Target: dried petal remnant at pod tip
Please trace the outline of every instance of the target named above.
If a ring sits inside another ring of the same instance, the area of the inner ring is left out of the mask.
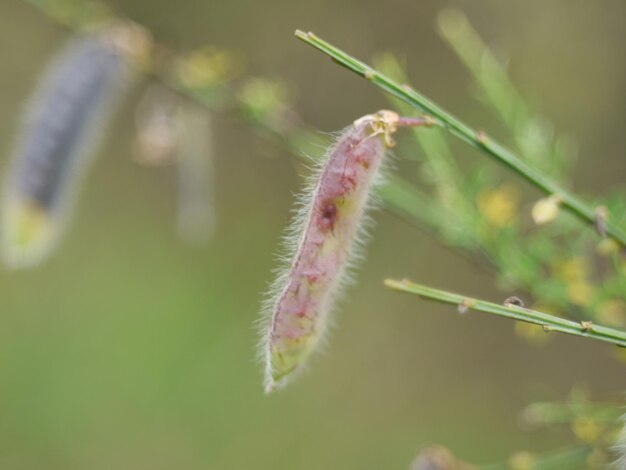
[[[21,127],[4,188],[2,213],[1,250],[3,259],[8,266],[16,268],[29,267],[42,261],[54,248],[61,234],[84,170],[93,153],[114,108],[113,104],[118,100],[131,81],[135,67],[144,65],[150,49],[150,38],[144,30],[133,24],[120,23],[75,38],[60,52],[44,75],[26,111],[25,119]]]
[[[265,384],[267,391],[284,384],[288,378],[301,369],[309,356],[319,343],[327,327],[329,313],[361,234],[365,210],[386,150],[394,144],[392,136],[399,125],[423,125],[427,121],[404,123],[395,112],[381,111],[359,119],[341,133],[304,196],[302,206],[290,231],[292,240],[288,240],[287,267],[275,282],[265,306],[265,319],[262,349],[266,370]]]

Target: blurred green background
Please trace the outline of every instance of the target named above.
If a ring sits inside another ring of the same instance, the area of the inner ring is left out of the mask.
[[[430,236],[381,211],[375,214],[377,225],[364,263],[341,308],[326,351],[316,357],[307,373],[285,390],[267,397],[262,393],[262,367],[255,361],[256,321],[263,291],[271,279],[276,248],[301,182],[295,160],[282,149],[261,140],[239,123],[215,117],[218,230],[208,246],[196,249],[182,243],[175,232],[176,184],[173,168],[142,168],[131,161],[132,120],[139,93],[137,89],[117,114],[82,191],[78,209],[62,246],[47,263],[32,271],[0,271],[0,467],[4,469],[380,469],[407,468],[419,448],[426,443],[443,443],[468,461],[483,462],[502,460],[519,448],[540,452],[570,442],[568,431],[526,432],[516,423],[520,409],[532,399],[563,399],[573,384],[587,384],[593,394],[625,389],[624,371],[607,346],[561,335],[540,349],[515,338],[512,323],[475,314],[459,317],[454,310],[387,291],[380,282],[386,277],[407,277],[427,284],[499,301],[512,293],[497,290],[493,276]],[[581,150],[573,187],[595,195],[623,183],[626,62],[623,49],[626,7],[624,1],[509,1],[489,0],[436,2],[380,1],[213,1],[118,0],[107,3],[118,12],[148,26],[159,41],[185,51],[208,43],[240,50],[248,57],[248,72],[284,79],[297,97],[298,112],[322,131],[335,131],[363,114],[388,106],[378,91],[292,38],[295,28],[313,31],[362,58],[387,49],[406,57],[407,70],[417,88],[477,127],[498,131],[498,124],[470,98],[468,75],[434,30],[437,11],[451,5],[462,9],[487,41],[511,57],[511,77],[558,129],[576,136]],[[0,149],[4,167],[12,149],[23,106],[47,62],[69,33],[20,0],[1,0],[0,5]]]

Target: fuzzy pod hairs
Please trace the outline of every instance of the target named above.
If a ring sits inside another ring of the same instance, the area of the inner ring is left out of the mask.
[[[300,211],[291,228],[287,244],[286,267],[276,280],[265,304],[262,347],[262,353],[265,364],[265,387],[268,392],[281,385],[302,368],[311,353],[319,343],[327,328],[328,317],[360,238],[365,212],[386,151],[393,143],[392,136],[399,125],[421,125],[427,122],[414,120],[410,124],[390,110],[361,117],[342,132],[329,152],[310,189],[305,193]]]
[[[50,254],[60,237],[77,188],[88,163],[118,100],[130,83],[134,67],[148,55],[149,37],[143,29],[131,24],[116,24],[94,32],[82,34],[72,39],[58,55],[45,73],[27,109],[5,183],[2,205],[2,222],[0,244],[2,258],[9,267],[20,268],[36,265]]]

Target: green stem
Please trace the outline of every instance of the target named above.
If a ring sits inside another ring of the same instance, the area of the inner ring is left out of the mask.
[[[441,290],[436,289],[413,283],[407,280],[400,281],[388,279],[384,282],[386,286],[396,290],[418,295],[425,298],[445,303],[454,304],[466,308],[516,320],[543,326],[546,331],[555,331],[573,335],[592,338],[626,348],[626,332],[611,328],[595,325],[590,322],[576,322],[533,310],[513,305],[503,305],[471,298]]]
[[[334,61],[366,79],[396,97],[410,104],[421,111],[427,113],[433,117],[438,124],[473,147],[483,151],[511,169],[548,194],[558,196],[562,202],[562,206],[581,219],[593,226],[597,223],[596,209],[561,187],[551,179],[529,165],[503,146],[490,138],[483,132],[474,129],[444,110],[408,85],[400,85],[388,77],[311,33],[296,31],[296,36],[303,41],[331,57]],[[626,246],[626,233],[619,227],[607,220],[604,225],[605,233],[618,241],[621,245]]]

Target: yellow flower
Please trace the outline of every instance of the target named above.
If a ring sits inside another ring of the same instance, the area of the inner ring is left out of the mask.
[[[591,444],[597,441],[602,432],[601,427],[591,418],[584,416],[579,416],[572,422],[572,430],[575,436],[581,441],[585,443]]]
[[[525,451],[514,453],[509,460],[509,465],[512,470],[532,470],[535,468],[535,464],[536,460],[533,454]]]
[[[599,320],[603,323],[609,326],[620,327],[626,326],[626,305],[623,301],[616,299],[610,299],[605,301],[598,307],[597,314]]]
[[[478,195],[477,204],[480,211],[490,225],[497,228],[501,228],[507,226],[514,220],[517,213],[520,195],[515,187],[508,185],[502,185],[496,188],[483,191]]]
[[[581,282],[587,279],[587,276],[589,272],[589,266],[587,260],[582,257],[575,257],[556,265],[554,269],[555,272],[559,278],[568,283]]]
[[[236,77],[241,72],[242,66],[242,60],[238,55],[231,52],[214,48],[207,48],[202,50],[192,52],[179,62],[177,73],[179,81],[185,86],[191,88],[198,88],[214,86],[232,79]]]
[[[594,293],[595,289],[593,285],[585,281],[576,281],[574,282],[568,283],[567,290],[568,299],[574,304],[585,307],[585,306],[589,306],[593,298]]]

